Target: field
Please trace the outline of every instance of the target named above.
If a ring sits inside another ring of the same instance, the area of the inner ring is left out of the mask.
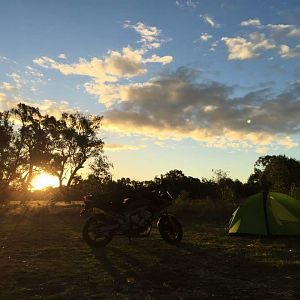
[[[24,208],[17,212],[1,212],[0,218],[0,299],[152,299],[300,299],[300,238],[288,238],[229,237],[225,230],[226,222],[204,221],[196,215],[188,215],[179,217],[185,228],[185,235],[182,244],[176,247],[166,244],[155,230],[148,239],[135,239],[130,243],[125,237],[117,237],[104,249],[92,249],[81,240],[81,228],[84,221],[78,215],[78,208],[58,208],[38,207],[36,208]]]

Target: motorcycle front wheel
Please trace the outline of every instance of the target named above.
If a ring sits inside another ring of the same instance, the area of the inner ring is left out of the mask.
[[[82,231],[83,240],[89,245],[93,247],[103,247],[105,246],[112,240],[113,236],[112,232],[108,231],[109,232],[102,232],[103,227],[110,225],[108,221],[109,220],[105,220],[102,215],[95,215],[87,219]]]
[[[173,244],[177,244],[182,240],[183,236],[183,231],[182,227],[180,223],[175,217],[171,215],[166,215],[168,216],[163,216],[159,219],[158,223],[158,227],[160,234],[164,240],[168,243]]]

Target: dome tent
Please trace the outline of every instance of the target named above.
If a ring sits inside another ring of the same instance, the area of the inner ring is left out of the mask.
[[[229,222],[229,234],[245,234],[268,235],[300,235],[300,201],[281,193],[270,192],[264,195],[264,193],[260,193],[253,195],[246,199],[246,201],[237,208]]]

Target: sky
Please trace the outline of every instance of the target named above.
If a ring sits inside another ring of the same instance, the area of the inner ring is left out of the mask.
[[[285,1],[279,0],[226,0],[221,1],[185,0],[144,1],[58,0],[47,1],[33,0],[1,0],[0,19],[0,109],[5,110],[21,102],[40,107],[41,112],[58,116],[63,112],[79,112],[104,115],[101,135],[105,143],[105,152],[114,166],[112,172],[114,178],[128,177],[138,180],[146,180],[174,169],[182,170],[187,176],[211,178],[213,169],[222,169],[232,177],[245,181],[253,171],[253,165],[259,156],[281,154],[300,159],[300,2],[296,0]]]

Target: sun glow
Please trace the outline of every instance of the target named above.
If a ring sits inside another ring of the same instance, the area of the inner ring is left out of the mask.
[[[42,173],[34,178],[31,184],[33,190],[41,190],[47,187],[57,187],[59,186],[59,182],[57,177],[50,175],[46,173]]]

